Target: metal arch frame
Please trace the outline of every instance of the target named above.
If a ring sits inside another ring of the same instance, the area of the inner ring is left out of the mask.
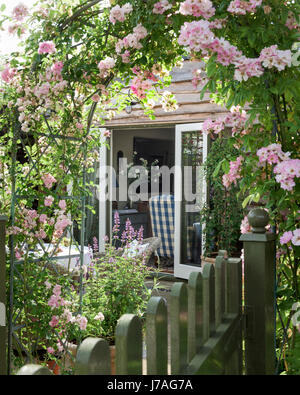
[[[16,266],[22,264],[22,260],[16,260],[14,252],[15,242],[14,235],[10,235],[9,240],[10,262],[9,273],[10,271],[8,318],[8,336],[7,359],[7,374],[11,375],[11,359],[13,348],[13,337],[27,356],[28,359],[29,354],[21,342],[16,333],[22,326],[15,326],[15,323],[24,307],[18,312],[16,317],[14,317],[14,289],[13,282],[17,274],[22,282],[22,278]],[[28,155],[30,167],[28,174],[25,177],[25,181],[35,166],[35,162],[31,159],[30,154],[27,150],[22,137],[21,129],[16,116],[13,131],[13,145],[11,170],[12,186],[12,191],[10,217],[10,224],[12,227],[15,223],[15,214],[19,199],[29,197],[21,194],[22,188],[16,189],[16,179],[17,175],[16,168],[16,143],[19,138],[21,145]],[[72,236],[72,241],[79,250],[80,254],[73,257],[79,257],[80,263],[80,268],[82,268],[84,257],[85,223],[86,199],[86,194],[79,196],[67,195],[60,198],[75,200],[81,200],[81,206],[80,213],[81,219],[80,242],[80,246]],[[63,136],[53,133],[46,117],[44,119],[50,134],[38,133],[36,134],[49,138],[47,149],[51,142],[58,144],[56,139],[68,139],[76,141],[82,141],[75,138]],[[62,259],[66,257],[54,257],[53,254],[48,255],[42,243],[40,241],[36,244],[41,247],[45,254],[44,258],[36,259],[38,261],[44,261],[46,256],[46,261],[42,269],[43,271],[47,265],[51,265],[54,270],[59,273],[51,261]],[[79,313],[81,312],[83,289],[83,281],[82,270],[80,270],[79,290],[80,294],[80,302]],[[76,158],[82,151],[85,158],[86,156],[86,143],[82,142],[75,155]],[[57,242],[54,251],[68,231],[72,234],[72,227],[68,226]],[[82,182],[84,188],[86,184],[86,171],[84,165],[82,168]],[[55,189],[62,183],[61,179]],[[85,137],[89,134],[89,129]]]

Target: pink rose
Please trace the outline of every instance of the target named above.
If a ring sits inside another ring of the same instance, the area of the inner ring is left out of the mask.
[[[54,328],[54,327],[58,326],[59,320],[60,319],[56,316],[52,316],[52,318],[50,322],[49,323],[50,326]]]
[[[54,200],[55,199],[51,196],[47,196],[44,200],[44,204],[45,206],[50,207],[52,204]]]
[[[87,322],[88,322],[86,318],[87,317],[81,316],[80,315],[77,319],[77,321],[81,330],[85,330],[87,326]]]
[[[28,7],[22,3],[19,3],[15,8],[14,6],[12,13],[13,19],[18,20],[16,21],[21,21],[27,16],[29,12],[28,11]]]
[[[57,284],[53,289],[53,294],[57,296],[59,296],[61,293],[61,286]]]
[[[295,229],[293,232],[293,236],[291,240],[292,242],[292,244],[296,245],[294,246],[299,246],[300,244],[300,229]]]
[[[39,47],[38,52],[39,54],[54,53],[56,52],[55,44],[51,41],[44,41],[46,42],[39,43]]]
[[[9,83],[16,73],[16,69],[14,68],[10,68],[10,65],[8,64],[7,63],[4,69],[1,73],[1,77],[4,82]]]
[[[100,312],[93,318],[96,320],[103,321],[105,318],[102,312]]]
[[[50,174],[49,173],[45,174],[41,177],[43,182],[44,182],[45,187],[49,189],[52,188],[53,182],[54,184],[57,180]]]
[[[99,102],[100,100],[100,96],[98,94],[94,94],[91,99],[95,102]]]
[[[63,64],[64,65],[62,61],[57,61],[59,62],[55,62],[52,67],[51,69],[53,73],[54,72],[56,74],[60,74],[63,68]]]
[[[39,220],[41,223],[45,223],[47,220],[47,215],[45,214],[41,214],[39,218]]]
[[[47,351],[49,354],[54,354],[55,351],[53,347],[49,347],[48,346]]]
[[[284,232],[284,233],[280,238],[280,243],[281,245],[286,244],[291,240],[293,236],[293,232],[291,231],[286,231],[288,232]]]
[[[58,204],[59,208],[64,211],[66,208],[66,201],[64,200],[60,200]]]

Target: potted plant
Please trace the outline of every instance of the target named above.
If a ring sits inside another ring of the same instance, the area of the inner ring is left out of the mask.
[[[136,232],[128,219],[125,228],[120,238],[118,235],[119,231],[119,220],[117,211],[116,214],[112,240],[107,239],[106,247],[104,253],[100,254],[95,253],[91,266],[86,274],[82,310],[82,314],[88,318],[85,335],[90,336],[101,337],[107,340],[111,347],[111,352],[112,358],[114,353],[115,331],[118,320],[124,313],[131,313],[139,315],[142,318],[146,309],[147,303],[153,290],[146,287],[146,279],[149,275],[150,268],[146,265],[146,252],[147,244],[142,243],[143,228]],[[120,245],[117,241],[121,242],[120,248],[115,245]]]
[[[205,253],[202,259],[213,264],[219,250],[226,250],[229,256],[235,255],[240,256],[240,249],[239,241],[241,221],[244,217],[242,203],[241,193],[238,187],[234,184],[228,191],[222,183],[222,177],[227,171],[228,161],[237,154],[237,150],[229,145],[228,141],[224,138],[217,138],[212,144],[209,154],[205,163],[205,174],[206,180],[209,190],[208,201],[201,212],[201,220],[205,225]]]

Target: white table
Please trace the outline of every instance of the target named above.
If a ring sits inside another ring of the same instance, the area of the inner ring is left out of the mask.
[[[53,256],[53,250],[55,245],[44,243],[44,250],[40,245],[36,250],[29,253],[33,258],[37,260],[42,257],[46,252],[51,259],[57,264],[63,267],[67,273],[69,267],[70,272],[75,269],[80,267],[80,246],[73,245],[69,246],[59,246],[58,251],[60,252],[56,252]],[[88,247],[84,247],[83,261],[83,265],[90,267],[92,259],[92,255],[91,251]],[[21,258],[18,262],[22,262]]]

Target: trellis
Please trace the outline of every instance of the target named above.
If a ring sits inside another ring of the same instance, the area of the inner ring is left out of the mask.
[[[77,255],[72,254],[72,258],[78,258],[79,267],[82,269],[84,258],[85,230],[86,192],[86,169],[84,165],[84,160],[87,154],[87,146],[85,139],[89,133],[91,117],[89,121],[86,135],[82,139],[66,136],[59,132],[55,134],[49,123],[46,115],[44,115],[44,122],[46,126],[47,133],[35,133],[34,138],[42,137],[47,140],[47,145],[42,154],[44,155],[52,143],[56,146],[63,143],[63,139],[67,139],[69,145],[74,151],[74,159],[83,158],[83,165],[82,167],[80,195],[75,195],[68,193],[58,198],[74,201],[80,206],[80,210],[79,217],[81,218],[80,235],[80,241],[73,238],[73,224],[65,228],[63,233],[58,239],[54,248],[50,253],[46,250],[44,242],[39,239],[32,253],[33,257],[29,259],[42,265],[42,270],[50,267],[59,276],[60,272],[54,262],[67,257],[65,256],[56,257],[54,254],[62,238],[69,234],[71,237],[71,244],[74,244],[79,251]],[[30,136],[22,131],[16,117],[13,130],[13,139],[11,161],[11,176],[12,184],[11,207],[9,225],[14,227],[15,223],[17,209],[22,210],[21,201],[26,201],[30,204],[33,196],[29,196],[26,190],[26,183],[31,173],[37,170],[38,164],[36,159],[32,157],[26,145]],[[25,324],[18,324],[18,320],[24,310],[25,304],[20,308],[15,308],[15,297],[14,280],[25,282],[19,270],[25,259],[17,259],[15,255],[15,237],[12,233],[9,238],[9,294],[8,317],[8,327],[7,370],[10,375],[12,366],[12,356],[16,343],[19,348],[25,355],[25,361],[30,360],[31,355],[20,339],[18,331],[24,328]],[[29,170],[23,181],[21,186],[17,183],[19,175],[17,167],[17,143],[22,149],[28,159]],[[79,314],[81,311],[82,301],[83,281],[82,270],[80,270],[79,287],[80,299]],[[56,193],[64,181],[64,177],[56,182],[55,191]],[[42,253],[43,257],[34,257],[39,248]],[[65,170],[66,175],[71,172],[71,163]],[[23,242],[23,248],[30,249],[30,245],[26,246]],[[56,161],[61,158],[55,158]],[[94,108],[90,114],[92,115]],[[70,262],[71,257],[68,256]]]

